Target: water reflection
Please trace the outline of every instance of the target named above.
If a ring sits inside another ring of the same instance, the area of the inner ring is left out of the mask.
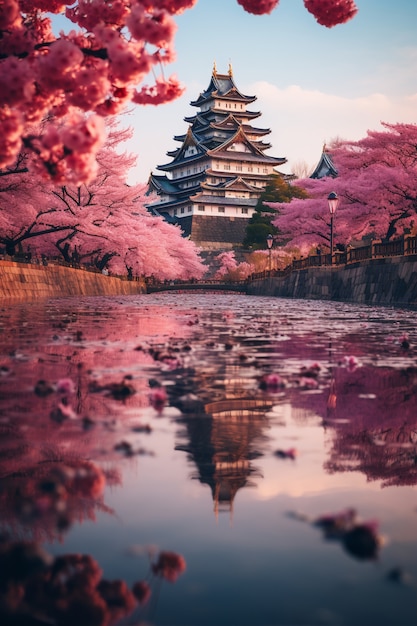
[[[5,572],[13,560],[16,566],[0,579],[0,612],[11,623],[84,623],[89,624],[138,623],[157,579],[176,583],[147,619],[154,624],[260,624],[413,624],[417,616],[411,598],[403,601],[399,617],[390,606],[390,592],[381,601],[377,578],[413,585],[417,574],[415,516],[417,397],[416,341],[413,312],[239,296],[169,294],[115,299],[58,300],[1,308],[0,433],[1,570]],[[228,593],[221,615],[212,613],[212,598],[219,583]],[[324,540],[342,545],[339,557],[319,543],[318,528]],[[357,600],[347,605],[340,590],[354,586]],[[380,575],[364,568],[366,561],[384,563]],[[278,608],[271,584],[286,590]],[[133,565],[126,555],[137,544],[141,555]],[[301,602],[295,608],[290,601],[302,582]],[[367,587],[368,594],[359,593],[360,585]],[[317,562],[327,565],[317,573]]]

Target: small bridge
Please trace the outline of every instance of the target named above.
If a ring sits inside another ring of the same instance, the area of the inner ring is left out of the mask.
[[[248,284],[246,281],[230,282],[216,281],[213,280],[209,281],[181,282],[178,281],[166,283],[159,283],[147,284],[146,289],[147,293],[152,293],[166,291],[173,291],[177,292],[188,291],[201,291],[230,292],[247,293]]]

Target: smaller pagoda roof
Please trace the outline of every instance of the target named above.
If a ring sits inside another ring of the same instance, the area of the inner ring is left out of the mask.
[[[188,187],[184,189],[179,186],[181,179],[175,182],[164,175],[159,175],[151,174],[148,184],[150,188],[153,188],[156,192],[171,195],[188,197],[189,193],[193,191],[193,187]],[[199,188],[201,173],[188,176],[186,180],[195,179],[194,189]]]
[[[174,169],[179,165],[192,163],[200,160],[205,157],[205,149],[203,148],[199,139],[192,131],[191,127],[189,127],[185,136],[182,146],[176,150],[167,153],[168,155],[174,157],[173,161],[167,164],[158,165],[156,169],[167,171]],[[196,147],[196,153],[186,156],[185,155],[185,151],[191,146]]]
[[[174,194],[178,193],[178,188],[165,176],[159,176],[152,173],[149,178],[149,187],[153,188],[155,191],[170,194]]]
[[[163,212],[159,212],[155,206],[153,205],[147,205],[147,209],[149,213],[155,217],[159,217],[163,219],[167,222],[171,224],[177,224],[177,220],[176,218],[169,215],[169,213]]]
[[[209,122],[223,119],[228,112],[224,110],[218,109],[213,109],[211,108],[206,111],[200,112],[197,115],[184,117],[183,120],[192,125],[194,125],[197,121],[201,123],[205,122],[205,123]],[[233,114],[238,118],[243,118],[254,119],[261,116],[261,111],[254,111],[246,110],[241,112],[237,111]]]
[[[245,153],[245,161],[261,159],[264,163],[282,164],[286,162],[286,158],[273,157],[265,155],[260,147],[248,139],[242,128],[239,128],[233,136],[217,147],[207,152],[209,156],[221,157],[233,160],[242,160],[242,152],[234,153],[227,149],[237,142],[245,144],[251,152]]]
[[[201,189],[214,190],[248,190],[254,192],[259,192],[259,188],[252,185],[243,179],[243,178],[239,176],[225,182],[221,182],[217,184],[212,184],[205,182],[201,184]]]
[[[313,172],[309,177],[313,179],[318,179],[323,178],[329,176],[333,178],[338,177],[338,171],[334,165],[332,158],[329,152],[327,151],[326,144],[324,144],[322,153],[319,161],[316,167]]]
[[[234,198],[218,196],[214,196],[210,194],[205,194],[204,192],[200,192],[190,197],[191,201],[197,204],[207,204],[219,206],[225,206],[248,207],[248,208],[256,206],[257,198]]]

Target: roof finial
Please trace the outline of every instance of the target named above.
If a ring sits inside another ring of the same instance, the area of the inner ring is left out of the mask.
[[[216,61],[214,61],[213,64],[213,69],[212,74],[215,76],[217,73],[216,65]]]
[[[233,72],[232,65],[229,61],[229,65],[228,74],[230,78],[233,76]]]

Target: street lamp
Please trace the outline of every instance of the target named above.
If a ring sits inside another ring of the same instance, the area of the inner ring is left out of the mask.
[[[339,199],[336,192],[331,192],[328,196],[328,202],[330,214],[330,246],[331,264],[333,261],[333,228],[334,216],[336,212],[337,206],[338,208]]]
[[[272,234],[268,234],[267,238],[266,238],[268,250],[269,252],[269,272],[271,272],[271,256],[272,252],[273,238]]]

